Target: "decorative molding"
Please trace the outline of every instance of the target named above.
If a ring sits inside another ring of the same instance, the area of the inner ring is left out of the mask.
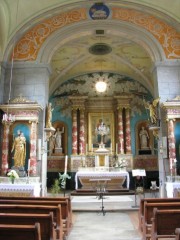
[[[62,13],[53,17],[46,19],[39,23],[24,34],[15,47],[14,54],[14,60],[21,61],[25,60],[28,61],[32,61],[36,60],[39,52],[43,44],[50,35],[56,31],[62,28],[71,24],[76,23],[87,20],[89,21],[86,8],[79,8],[81,9],[72,10],[68,12]],[[149,32],[155,37],[162,47],[165,53],[167,59],[173,59],[180,58],[180,52],[178,42],[179,42],[180,34],[176,30],[176,29],[154,16],[137,10],[123,8],[112,7],[112,19],[117,20],[123,21],[134,24]]]

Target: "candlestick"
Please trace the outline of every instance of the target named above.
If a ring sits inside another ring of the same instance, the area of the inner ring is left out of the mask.
[[[64,173],[67,174],[67,166],[68,160],[68,156],[66,154],[65,159],[65,166]]]

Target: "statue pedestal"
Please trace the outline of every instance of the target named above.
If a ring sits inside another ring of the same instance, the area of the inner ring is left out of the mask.
[[[62,153],[62,148],[55,148],[55,153]]]

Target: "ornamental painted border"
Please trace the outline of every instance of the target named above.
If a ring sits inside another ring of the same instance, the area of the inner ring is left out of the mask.
[[[51,34],[60,29],[71,24],[87,20],[88,18],[87,9],[83,8],[78,9],[63,13],[45,20],[35,26],[25,33],[16,45],[14,51],[14,60],[19,61],[32,61],[36,60],[41,47],[45,41]],[[143,28],[152,34],[157,40],[161,45],[164,50],[167,59],[176,59],[180,58],[180,34],[176,30],[176,29],[164,22],[151,15],[148,15],[136,10],[121,8],[112,8],[112,19],[117,20],[128,22]]]

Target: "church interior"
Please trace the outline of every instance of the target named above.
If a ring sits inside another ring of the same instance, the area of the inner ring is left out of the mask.
[[[6,196],[12,190],[21,195],[28,196],[30,190],[34,197],[45,197],[51,189],[56,179],[60,179],[61,187],[75,195],[98,192],[106,191],[113,194],[137,194],[152,190],[155,186],[160,198],[172,198],[178,195],[180,186],[180,13],[180,0],[140,0],[108,0],[97,1],[91,0],[72,0],[68,1],[60,0],[30,0],[0,0],[0,158],[0,199]],[[17,173],[17,177],[11,175]]]

